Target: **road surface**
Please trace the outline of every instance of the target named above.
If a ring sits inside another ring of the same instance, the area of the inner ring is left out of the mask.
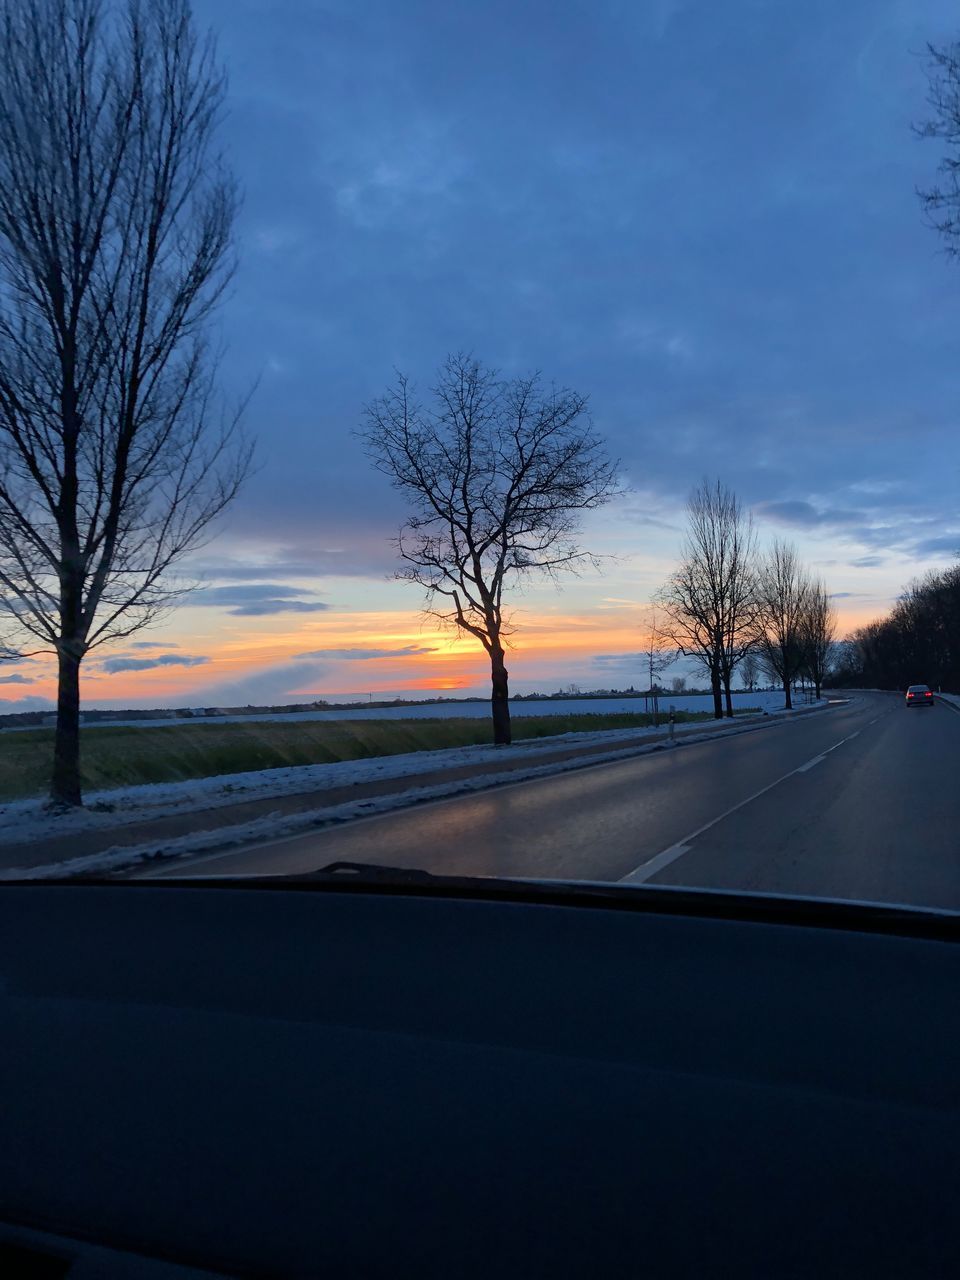
[[[907,710],[900,697],[867,693],[835,707],[750,733],[446,800],[302,836],[173,865],[152,875],[302,874],[339,860],[417,867],[437,873],[617,881],[873,900],[960,909],[960,713],[945,705]]]

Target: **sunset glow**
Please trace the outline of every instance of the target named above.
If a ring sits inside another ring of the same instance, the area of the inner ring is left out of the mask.
[[[257,619],[253,626],[187,604],[159,631],[149,633],[148,649],[122,645],[92,653],[82,683],[85,706],[125,707],[208,706],[309,702],[320,699],[487,695],[489,676],[488,658],[476,639],[438,630],[416,610],[357,610],[343,617],[315,620]],[[514,692],[550,692],[576,684],[580,689],[642,687],[644,676],[640,654],[648,634],[648,603],[635,597],[608,594],[601,578],[576,585],[582,610],[570,609],[572,589],[559,594],[542,588],[524,598],[507,658]],[[53,664],[38,659],[17,668],[24,681],[0,685],[0,704],[11,711],[53,701],[56,690]],[[881,613],[881,605],[838,600],[841,633]],[[147,664],[157,654],[169,659],[170,665],[111,671],[104,668],[130,661]],[[673,672],[696,676],[688,663],[680,662]],[[618,571],[618,592],[625,587],[622,569]],[[394,586],[391,594],[408,595],[404,587]],[[371,595],[383,589],[370,583]]]

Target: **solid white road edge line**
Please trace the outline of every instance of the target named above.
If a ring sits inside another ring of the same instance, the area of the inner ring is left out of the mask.
[[[693,841],[710,829],[779,785],[788,778],[807,771],[840,746],[859,735],[859,729],[817,756],[785,774],[722,813],[687,836],[640,865],[621,879],[620,883],[644,883],[659,871],[677,860],[690,850]]]

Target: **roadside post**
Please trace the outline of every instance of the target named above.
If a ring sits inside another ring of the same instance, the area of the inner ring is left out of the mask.
[[[672,703],[669,708],[669,740],[671,745],[675,745],[675,708]]]

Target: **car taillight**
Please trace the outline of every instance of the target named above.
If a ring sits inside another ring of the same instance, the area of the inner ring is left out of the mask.
[[[925,695],[926,698],[928,698],[932,699],[933,696],[931,692],[927,692]]]

